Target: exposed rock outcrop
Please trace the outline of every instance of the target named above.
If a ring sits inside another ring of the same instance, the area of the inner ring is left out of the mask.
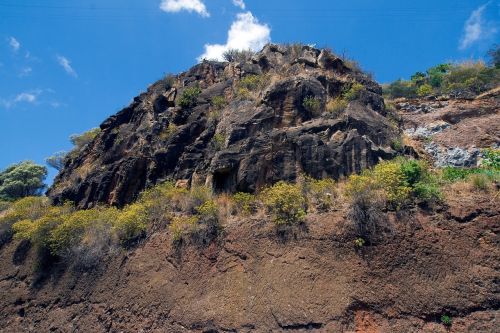
[[[131,105],[109,118],[100,125],[102,132],[78,156],[68,161],[48,193],[56,204],[68,199],[83,208],[103,203],[121,206],[134,200],[144,188],[167,179],[181,180],[192,185],[206,185],[218,191],[253,191],[279,180],[294,181],[301,172],[319,178],[327,176],[338,178],[373,165],[381,158],[390,157],[393,152],[389,147],[395,135],[395,131],[385,117],[385,109],[380,86],[365,75],[347,67],[342,60],[325,50],[319,50],[306,46],[300,48],[269,45],[247,62],[237,63],[203,62],[184,73],[155,83],[146,92],[135,98]],[[365,87],[342,113],[327,112],[327,103],[342,95],[356,82]],[[197,86],[202,92],[188,105],[181,103],[185,90]],[[249,77],[257,83],[249,89],[243,86]],[[315,104],[309,108],[304,102],[306,98],[313,98]],[[215,96],[225,103],[212,103]]]

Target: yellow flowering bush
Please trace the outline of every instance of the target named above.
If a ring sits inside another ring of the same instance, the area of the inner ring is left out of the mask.
[[[281,181],[270,187],[264,190],[261,194],[261,198],[266,208],[272,214],[274,222],[278,225],[289,224],[293,224],[302,222],[306,214],[304,209],[306,201],[299,186],[295,184],[291,184]]]

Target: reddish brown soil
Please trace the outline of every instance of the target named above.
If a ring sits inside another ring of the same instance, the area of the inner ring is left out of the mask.
[[[342,212],[309,216],[305,227],[289,230],[286,237],[278,236],[270,221],[254,218],[236,220],[226,225],[224,238],[218,243],[201,249],[193,245],[174,246],[167,231],[158,233],[133,250],[115,255],[104,261],[96,272],[76,272],[70,268],[54,270],[48,279],[35,284],[31,270],[34,253],[17,242],[13,242],[0,250],[0,332],[298,332],[361,332],[366,333],[405,332],[498,332],[500,263],[499,233],[500,229],[498,194],[494,199],[494,193],[479,193],[456,192],[448,205],[431,211],[418,209],[402,214],[388,216],[392,229],[380,243],[357,250],[353,244],[353,235],[349,231],[349,223]],[[449,314],[454,322],[449,329],[439,322],[442,314]]]
[[[401,112],[405,128],[426,127],[427,125],[437,121],[445,121],[452,126],[433,136],[433,141],[446,147],[457,147],[468,148],[474,146],[480,148],[489,147],[500,142],[500,109],[499,105],[500,93],[500,88],[486,95],[471,101],[465,100],[452,100],[439,102],[418,100],[409,102],[412,104],[419,105],[432,105],[435,110],[428,113],[416,112]]]

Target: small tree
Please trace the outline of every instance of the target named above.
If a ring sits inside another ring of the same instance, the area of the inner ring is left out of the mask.
[[[96,136],[101,132],[100,128],[93,128],[81,134],[74,134],[70,136],[70,140],[73,145],[75,146],[74,150],[78,150],[82,148],[89,143],[94,140]]]
[[[65,161],[68,154],[68,153],[64,151],[54,153],[51,157],[46,158],[46,164],[53,168],[59,171],[64,167]]]
[[[47,167],[40,165],[38,165],[31,161],[24,161],[13,165],[0,172],[0,200],[16,200],[24,197],[41,195],[42,192],[45,187],[44,181],[47,175]]]

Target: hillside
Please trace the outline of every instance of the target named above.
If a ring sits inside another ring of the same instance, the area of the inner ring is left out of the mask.
[[[0,206],[0,332],[153,332],[194,333],[251,332],[434,333],[497,332],[499,312],[500,213],[499,88],[468,96],[440,94],[383,100],[383,88],[353,64],[327,51],[307,46],[270,44],[259,53],[235,52],[227,62],[204,61],[182,74],[166,76],[91,132],[62,160],[61,171],[46,196],[31,196]]]
[[[132,104],[100,124],[101,132],[80,154],[68,160],[48,194],[55,202],[72,201],[83,207],[91,207],[100,202],[121,206],[134,200],[143,189],[165,180],[180,181],[190,185],[205,185],[219,192],[251,192],[280,180],[295,181],[301,172],[317,178],[328,177],[338,178],[374,165],[379,159],[392,156],[390,145],[397,133],[387,120],[381,87],[361,72],[350,68],[331,52],[298,45],[285,46],[268,45],[261,52],[230,63],[204,62],[177,76],[169,76],[151,86],[147,92],[135,98]]]

